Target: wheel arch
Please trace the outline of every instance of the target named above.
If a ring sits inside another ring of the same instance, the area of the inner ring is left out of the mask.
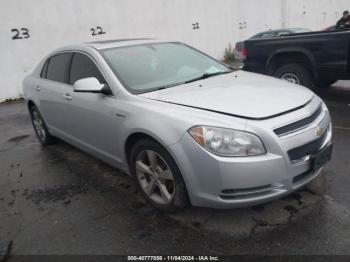
[[[144,130],[137,130],[129,134],[125,140],[123,148],[124,158],[128,168],[130,169],[129,167],[130,163],[129,162],[129,157],[133,146],[139,141],[143,139],[149,139],[154,141],[163,147],[171,156],[178,167],[180,171],[183,171],[177,160],[177,158],[171,150],[169,150],[169,146],[160,138],[155,135],[148,132]],[[182,175],[187,187],[187,181],[183,174]]]
[[[129,157],[133,146],[139,141],[143,139],[149,139],[154,141],[159,144],[163,147],[168,151],[171,156],[172,154],[168,149],[167,145],[158,137],[153,134],[150,134],[149,132],[142,130],[135,130],[135,131],[129,134],[125,140],[124,145],[124,152],[125,160],[129,167]],[[174,157],[172,156],[174,160],[175,161]]]
[[[44,112],[41,112],[40,108],[37,103],[32,100],[34,99],[27,99],[26,101],[28,110],[30,113],[30,109],[32,106],[36,107],[45,123],[46,124],[47,122],[45,117],[43,113]]]
[[[38,107],[37,106],[34,102],[32,102],[34,101],[30,99],[28,100],[27,101],[27,106],[29,110],[32,106]]]
[[[314,78],[316,79],[318,78],[318,74],[316,68],[316,62],[314,57],[308,50],[300,48],[288,48],[284,49],[281,49],[276,51],[271,54],[267,61],[266,66],[267,74],[272,75],[277,69],[279,67],[283,64],[292,63],[301,64],[305,64],[310,67],[311,67],[311,72]]]

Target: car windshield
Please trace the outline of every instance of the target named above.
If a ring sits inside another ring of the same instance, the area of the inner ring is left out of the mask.
[[[167,88],[186,83],[195,81],[217,75],[231,72],[231,70],[223,64],[208,56],[182,43],[153,43],[147,44],[110,48],[100,51],[102,55],[118,78],[130,92],[139,94]]]

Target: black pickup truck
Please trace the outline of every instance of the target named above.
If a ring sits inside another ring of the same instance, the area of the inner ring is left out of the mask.
[[[350,30],[341,30],[343,31],[315,32],[303,33],[288,35],[278,38],[245,40],[246,56],[243,69],[247,71],[259,73],[276,77],[312,88],[313,87],[329,86],[338,80],[343,80],[350,79],[350,68],[349,64],[350,58]]]

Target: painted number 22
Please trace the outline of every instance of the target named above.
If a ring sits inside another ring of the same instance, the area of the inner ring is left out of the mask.
[[[199,23],[197,22],[195,23],[193,23],[192,26],[193,30],[199,29],[200,27],[199,28]]]
[[[26,39],[30,37],[29,30],[27,28],[23,28],[19,29],[15,28],[10,30],[12,31],[11,32],[15,33],[12,37],[13,40],[22,39]]]
[[[92,36],[100,35],[105,34],[107,33],[103,31],[102,27],[98,26],[95,28],[91,28],[90,30],[92,34]]]

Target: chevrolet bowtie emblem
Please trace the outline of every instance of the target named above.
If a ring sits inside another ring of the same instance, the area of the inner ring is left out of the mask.
[[[324,133],[324,129],[321,127],[316,127],[315,130],[315,136],[317,137],[321,137],[323,134]]]

